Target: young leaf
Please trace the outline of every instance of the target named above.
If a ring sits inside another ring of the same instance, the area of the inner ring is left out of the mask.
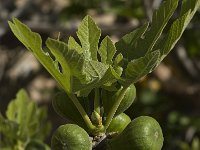
[[[38,112],[44,110],[37,109],[37,108],[36,104],[32,101],[30,99],[25,91],[26,90],[20,90],[17,94],[17,95],[16,99],[10,102],[7,109],[6,114],[7,117],[9,121],[11,121],[17,124],[18,126],[17,134],[18,134],[20,140],[25,141],[30,138],[39,137],[40,134],[42,134],[42,132],[39,132],[41,125],[40,126],[41,121],[45,121],[46,123],[46,116],[40,117]],[[47,122],[46,125],[48,124]]]
[[[75,93],[79,96],[84,96],[84,97],[88,96],[88,95],[91,91],[92,89],[106,86],[111,86],[112,83],[116,82],[116,80],[122,80],[120,76],[121,74],[117,72],[116,71],[112,66],[107,66],[103,69],[98,67],[95,68],[98,68],[99,71],[104,70],[104,74],[103,71],[99,77],[101,78],[96,78],[93,82],[86,84],[81,84],[79,80],[77,78],[73,78],[73,85],[72,90],[73,88],[73,93]]]
[[[129,59],[127,60],[131,60],[133,56],[132,57],[133,53],[132,55],[133,51],[134,53],[133,49],[138,39],[141,38],[146,31],[148,27],[149,24],[148,23],[135,30],[129,33],[124,36],[117,42],[116,43],[115,45],[117,49],[117,52],[123,54],[124,58]]]
[[[98,44],[101,32],[100,30],[90,16],[86,16],[81,23],[78,29],[77,34],[78,38],[79,38],[82,45],[83,53],[85,57],[85,60],[97,60],[97,56]]]
[[[145,37],[143,41],[144,42],[139,43],[137,48],[135,48],[145,52],[144,55],[147,52],[151,51],[156,42],[162,33],[163,30],[166,25],[176,9],[178,5],[178,1],[180,0],[168,0],[164,2],[163,2],[159,8],[159,9],[154,12],[153,14],[151,27],[149,31],[145,33]]]
[[[39,122],[37,122],[37,118],[34,117],[36,110],[36,106],[32,103],[29,102],[30,100],[28,96],[24,90],[20,90],[17,96],[16,100],[13,101],[9,103],[8,108],[6,112],[6,115],[8,119],[19,124],[18,134],[21,139],[25,141],[27,137],[30,137],[35,134],[35,130],[38,128],[39,124]],[[19,109],[16,109],[17,108]]]
[[[98,51],[101,57],[101,62],[107,64],[112,64],[112,60],[114,55],[116,51],[116,49],[113,43],[109,37],[107,35],[102,41],[100,47]]]
[[[47,47],[48,47],[51,52],[55,57],[58,62],[60,62],[62,69],[63,77],[64,75],[67,79],[68,77],[67,81],[70,81],[71,80],[71,76],[73,76],[77,77],[80,81],[84,83],[88,82],[86,78],[86,75],[83,74],[84,61],[84,57],[83,54],[79,54],[75,49],[69,49],[67,45],[63,42],[49,38],[48,38],[46,42]],[[67,83],[69,84],[71,82]],[[71,84],[70,87],[72,86]]]
[[[48,116],[48,110],[46,106],[41,106],[38,108],[37,106],[37,111],[35,112],[35,116],[37,116],[39,123],[40,121],[40,126],[38,130],[37,128],[37,133],[38,133],[40,134],[35,134],[34,137],[35,139],[43,141],[49,134],[49,131],[51,131],[51,124],[49,121],[48,123],[46,119]]]
[[[93,76],[97,76],[96,77],[94,81],[88,84],[81,84],[79,80],[75,78],[73,80],[73,88],[72,88],[74,93],[78,93],[79,96],[87,96],[93,88],[98,88],[104,85],[109,84],[110,84],[116,81],[116,79],[120,79],[120,77],[119,73],[116,72],[112,66],[104,66],[102,62],[98,68],[98,64],[101,62],[97,62],[93,61],[94,62],[88,63],[92,66],[90,66],[91,69],[89,70],[92,70],[90,74]],[[93,69],[96,68],[95,70]],[[91,65],[92,63],[93,65]],[[95,65],[96,63],[96,67]],[[95,71],[96,69],[96,73]],[[92,68],[93,67],[95,68]]]
[[[17,133],[15,132],[18,131],[19,126],[16,122],[6,119],[0,114],[0,135],[6,135],[7,139],[8,137],[7,141],[12,141],[11,137],[12,138],[13,138],[17,139],[18,137]],[[0,141],[0,147],[2,146],[1,143],[3,141]]]
[[[123,60],[123,56],[120,52],[115,58],[114,63],[115,66],[122,66]]]
[[[52,53],[60,63],[62,67],[63,71],[63,76],[69,77],[67,76],[69,76],[71,85],[70,84],[71,90],[71,92],[76,92],[80,90],[85,90],[87,84],[93,85],[97,84],[98,80],[99,82],[106,72],[108,68],[108,66],[103,63],[96,61],[90,60],[92,61],[85,61],[82,53],[80,54],[76,51],[72,49],[68,49],[67,45],[65,43],[55,40],[49,38],[46,43],[47,47],[49,48]],[[75,84],[75,81],[72,80],[75,79],[71,77],[73,76],[77,79],[81,81],[80,82],[79,84]]]
[[[140,38],[136,41],[134,46],[130,45],[130,48],[128,45],[128,49],[130,49],[125,56],[128,56],[129,60],[135,59],[144,56],[147,52],[151,51],[155,44],[158,39],[162,33],[163,30],[167,24],[170,18],[173,14],[178,4],[178,0],[167,0],[160,6],[158,10],[156,10],[153,14],[152,22],[150,30],[148,31],[144,34],[144,38]],[[145,27],[143,30],[145,31]],[[134,34],[133,37],[134,39]],[[118,50],[118,47],[117,48]]]
[[[93,79],[92,81],[97,79],[97,80],[101,79],[104,75],[108,68],[108,65],[105,64],[97,61],[93,61],[94,60],[90,61],[87,61],[85,65],[84,72],[85,70],[86,74],[90,75],[91,79],[92,77]]]
[[[159,50],[156,51],[152,52],[151,52],[147,54],[143,57],[141,57],[130,62],[129,62],[125,71],[125,75],[127,80],[129,83],[133,83],[137,82],[140,78],[151,72],[151,71],[157,63],[157,62],[159,58],[160,54]]]
[[[20,90],[17,94],[17,96],[16,100],[10,102],[7,109],[6,114],[7,118],[10,120],[14,121],[18,123],[24,123],[25,119],[24,116],[24,112],[27,108],[29,104],[33,105],[33,103],[29,103],[28,101],[30,100],[27,94],[24,90]],[[34,110],[35,112],[35,107],[31,106],[29,107],[33,108],[28,112],[27,111],[28,117],[27,115],[28,119],[31,115]],[[19,109],[15,109],[19,106],[21,107]]]
[[[187,20],[190,21],[197,10],[198,8],[199,10],[200,1],[198,0],[183,0],[181,10],[181,16],[188,12],[190,10],[191,10],[190,15],[189,19],[190,17],[190,19]],[[189,23],[188,21],[187,24]]]
[[[106,77],[105,74],[109,66],[105,64],[91,59],[87,60],[89,53],[97,55],[97,50],[93,51],[94,49],[98,48],[98,41],[100,34],[100,30],[96,26],[96,25],[91,18],[92,17],[86,16],[79,28],[78,34],[80,39],[83,35],[87,36],[88,40],[82,40],[82,49],[79,45],[71,36],[68,41],[69,47],[63,42],[55,40],[49,38],[46,42],[46,44],[49,49],[54,56],[55,57],[55,61],[51,58],[49,54],[44,52],[42,49],[42,43],[41,38],[38,33],[33,32],[25,25],[18,20],[13,18],[13,23],[9,22],[10,27],[17,38],[31,51],[42,64],[51,74],[65,90],[69,93],[73,91],[76,92],[80,90],[84,90],[84,88],[88,87],[92,88],[91,84],[92,85],[100,85],[101,78]],[[80,80],[78,85],[74,85],[76,81],[73,81],[74,78]],[[91,51],[87,51],[85,48],[89,41],[89,47]],[[83,30],[84,27],[87,27],[87,34],[83,34],[85,33]],[[95,38],[96,37],[96,41],[93,41]],[[87,24],[89,26],[83,26]],[[61,69],[59,66],[60,63]]]
[[[187,26],[198,8],[199,8],[200,4],[200,0],[190,0],[188,1],[184,1],[182,5],[181,16],[176,20],[175,20],[170,29],[168,32],[168,34],[156,45],[154,49],[160,49],[161,55],[160,60],[161,62],[164,58],[170,51],[175,45],[180,38],[183,32]]]
[[[79,53],[83,53],[83,51],[81,47],[75,40],[71,35],[68,40],[68,48],[74,50],[75,50]]]
[[[13,20],[13,23],[9,21],[10,22],[8,22],[11,29],[15,36],[24,44],[27,49],[31,51],[40,62],[48,71],[58,82],[59,84],[69,91],[70,91],[70,82],[69,78],[63,77],[63,76],[59,71],[55,64],[56,64],[47,52],[46,54],[42,49],[42,42],[41,38],[39,34],[31,31],[28,27],[15,18]]]
[[[51,126],[49,122],[47,122],[46,117],[47,119],[47,114],[46,109],[42,108],[38,108],[34,102],[30,100],[26,92],[22,88],[17,94],[17,95],[16,99],[10,102],[7,109],[6,114],[7,119],[6,117],[5,119],[0,113],[0,134],[3,135],[1,140],[0,141],[0,145],[1,149],[13,150],[20,147],[20,149],[37,149],[39,145],[32,145],[27,144],[31,141],[36,140],[46,148],[41,148],[44,149],[49,150],[48,146],[43,143],[43,141],[47,136],[48,135],[50,130],[51,130]],[[29,145],[29,148],[25,146]]]

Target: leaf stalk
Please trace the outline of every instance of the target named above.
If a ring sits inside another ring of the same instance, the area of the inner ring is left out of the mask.
[[[104,130],[106,130],[110,124],[119,106],[122,100],[123,99],[126,92],[129,86],[125,86],[125,88],[124,86],[120,93],[116,99],[116,100],[109,112],[106,119],[105,123]]]
[[[80,113],[85,122],[87,126],[91,131],[95,129],[96,128],[92,123],[89,117],[84,109],[75,95],[71,93],[68,93],[68,95],[76,107]]]

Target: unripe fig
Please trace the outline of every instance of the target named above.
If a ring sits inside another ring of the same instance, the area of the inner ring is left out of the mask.
[[[58,92],[55,96],[52,101],[52,105],[53,105],[55,111],[62,117],[70,120],[77,124],[83,128],[87,131],[88,131],[88,129],[82,117],[79,112],[75,106],[72,101],[65,92]]]
[[[136,96],[136,89],[134,85],[135,84],[131,84],[128,88],[116,112],[115,115],[116,116],[120,114],[130,107],[134,100]],[[104,90],[102,90],[102,98],[104,110],[106,117],[109,111],[112,107],[115,101],[122,89],[121,87],[117,92],[112,92]]]
[[[92,142],[89,136],[86,131],[77,125],[73,124],[67,124],[59,127],[54,133],[52,137],[51,144],[51,146],[52,150],[92,150]]]
[[[163,143],[163,137],[162,130],[159,124],[154,118],[146,116],[142,116],[133,120],[124,130],[121,134],[114,138],[108,141],[107,145],[107,149],[110,150],[161,150]]]
[[[108,133],[113,132],[118,133],[118,134],[122,132],[131,121],[130,117],[124,113],[122,113],[113,118],[109,126],[106,131]]]

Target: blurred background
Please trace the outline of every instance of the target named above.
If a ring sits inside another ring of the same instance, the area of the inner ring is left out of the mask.
[[[16,94],[19,89],[24,88],[27,90],[31,98],[39,105],[43,105],[48,107],[48,118],[52,123],[54,131],[60,124],[66,123],[66,121],[55,113],[51,105],[51,100],[53,96],[59,88],[54,80],[44,68],[38,62],[29,51],[27,51],[11,32],[7,23],[12,17],[16,17],[28,26],[34,31],[39,33],[44,41],[48,37],[58,38],[58,36],[65,42],[70,34],[76,38],[76,31],[79,24],[85,15],[91,15],[102,31],[102,38],[109,34],[114,42],[127,33],[133,30],[147,21],[151,20],[152,13],[160,4],[163,0],[33,0],[0,0],[0,112],[4,115],[5,111],[10,100],[14,99]],[[138,116],[143,115],[149,115],[155,118],[160,124],[163,130],[165,140],[163,150],[200,150],[200,138],[200,11],[198,11],[191,22],[178,43],[174,49],[154,72],[142,79],[136,84],[137,90],[137,98],[132,106],[125,112],[133,119]],[[47,138],[47,143],[50,141]]]

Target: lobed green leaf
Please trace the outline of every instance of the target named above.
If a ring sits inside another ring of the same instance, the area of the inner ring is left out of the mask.
[[[102,40],[100,47],[98,51],[101,57],[101,62],[107,64],[112,64],[112,60],[116,51],[116,49],[111,39],[107,36]]]
[[[178,4],[178,0],[168,0],[164,2],[161,5],[158,10],[154,11],[152,19],[151,28],[146,32],[148,25],[148,24],[145,25],[136,30],[129,34],[124,36],[118,43],[116,43],[117,50],[119,49],[122,54],[123,54],[126,59],[127,57],[129,61],[134,59],[142,57],[148,52],[152,50],[156,42],[162,33],[163,30],[167,24],[169,20],[173,14]]]
[[[155,66],[157,63],[160,56],[160,53],[158,49],[157,51],[151,52],[147,54],[143,57],[141,57],[130,62],[129,62],[125,71],[125,75],[127,80],[126,82],[134,83],[138,81],[139,79],[147,74],[152,71],[152,70]]]
[[[114,45],[108,36],[103,39],[98,49],[100,34],[100,30],[90,16],[85,17],[78,28],[77,35],[80,41],[81,45],[78,44],[73,37],[70,36],[67,44],[58,40],[50,39],[50,38],[45,42],[48,48],[56,59],[54,60],[50,57],[49,53],[45,53],[42,49],[42,40],[38,33],[33,32],[25,25],[16,19],[13,19],[13,23],[9,22],[11,29],[15,35],[36,57],[65,90],[67,93],[76,93],[81,96],[87,96],[92,89],[101,87],[105,88],[113,87],[113,85],[117,80],[121,83],[130,83],[138,81],[143,76],[144,76],[153,70],[170,51],[174,46],[181,36],[200,4],[200,0],[187,0],[183,1],[181,13],[177,20],[175,20],[168,32],[164,37],[160,37],[165,27],[166,26],[178,5],[178,0],[167,0],[153,13],[152,24],[148,31],[148,23],[126,35]],[[98,61],[97,52],[99,53],[102,62]],[[123,67],[126,68],[123,74]],[[115,57],[113,56],[117,53]]]
[[[101,74],[100,78],[95,78],[97,79],[92,82],[88,84],[81,84],[80,81],[75,78],[74,80],[73,78],[73,92],[77,93],[79,97],[80,96],[88,96],[88,95],[91,91],[92,89],[107,86],[105,85],[110,86],[112,86],[110,85],[116,81],[116,79],[122,80],[121,79],[119,73],[118,74],[112,66],[107,66],[104,68],[99,68],[97,67],[99,70],[100,71],[104,70],[104,72],[101,72]]]
[[[68,48],[71,49],[75,50],[79,53],[83,53],[82,47],[80,46],[72,36],[70,36],[68,40]]]
[[[25,90],[20,90],[17,94],[17,95],[16,99],[10,102],[7,109],[6,114],[10,127],[14,125],[13,123],[17,124],[18,126],[17,131],[13,131],[16,132],[19,139],[25,142],[28,139],[37,137],[39,139],[44,140],[44,139],[48,133],[50,128],[49,129],[49,124],[50,123],[46,122],[46,115],[41,115],[45,113],[45,109],[42,108],[38,109],[36,105],[33,101],[31,101]],[[43,132],[44,131],[40,132],[40,129],[45,129],[49,130],[45,133]],[[44,126],[39,123],[43,123],[41,122],[45,121],[45,128],[43,128]]]
[[[69,49],[67,45],[63,42],[49,38],[48,38],[46,42],[47,47],[48,47],[52,54],[53,54],[60,64],[62,68],[61,69],[62,74],[63,72],[63,76],[65,76],[69,82],[65,84],[69,84],[70,88],[70,90],[72,85],[69,83],[71,83],[71,76],[74,76],[78,78],[81,82],[85,83],[87,82],[86,75],[84,75],[83,70],[85,61],[84,58],[83,54],[78,53],[75,49]]]
[[[81,23],[78,29],[77,34],[78,38],[79,38],[82,45],[83,53],[85,57],[85,60],[92,60],[96,61],[97,59],[97,55],[99,39],[101,34],[101,32],[100,30],[90,16],[86,16]]]
[[[14,17],[13,22],[8,22],[11,29],[15,36],[24,44],[27,49],[31,51],[34,55],[40,62],[48,71],[58,82],[60,85],[69,91],[70,91],[70,85],[68,84],[64,84],[64,85],[61,83],[70,83],[70,82],[69,78],[63,77],[61,73],[59,71],[57,66],[55,64],[57,63],[50,57],[49,53],[43,51],[42,46],[42,42],[41,38],[39,34],[31,31],[28,27],[19,21],[19,20],[15,18]]]
[[[140,51],[140,55],[138,56],[143,56],[146,52],[150,52],[153,48],[153,47],[158,39],[162,33],[163,30],[176,9],[178,5],[179,0],[167,0],[162,3],[158,10],[154,11],[152,19],[152,22],[151,27],[149,31],[144,34],[145,38],[141,40],[138,42],[138,46],[136,46],[136,50],[138,50]]]
[[[117,42],[116,41],[115,47],[116,45],[117,52],[122,54],[124,58],[129,59],[127,60],[131,60],[134,56],[133,56],[135,52],[134,49],[134,47],[137,42],[143,35],[145,33],[147,29],[149,24],[148,23],[135,30],[129,33],[124,36]]]
[[[159,42],[155,47],[154,49],[160,49],[161,54],[159,63],[160,62],[161,62],[173,48],[177,42],[180,38],[184,31],[187,26],[198,8],[199,8],[200,4],[200,0],[191,0],[187,1],[184,1],[182,5],[182,8],[180,17],[176,20],[173,23],[169,30],[167,35],[165,35],[165,37],[159,41]]]

